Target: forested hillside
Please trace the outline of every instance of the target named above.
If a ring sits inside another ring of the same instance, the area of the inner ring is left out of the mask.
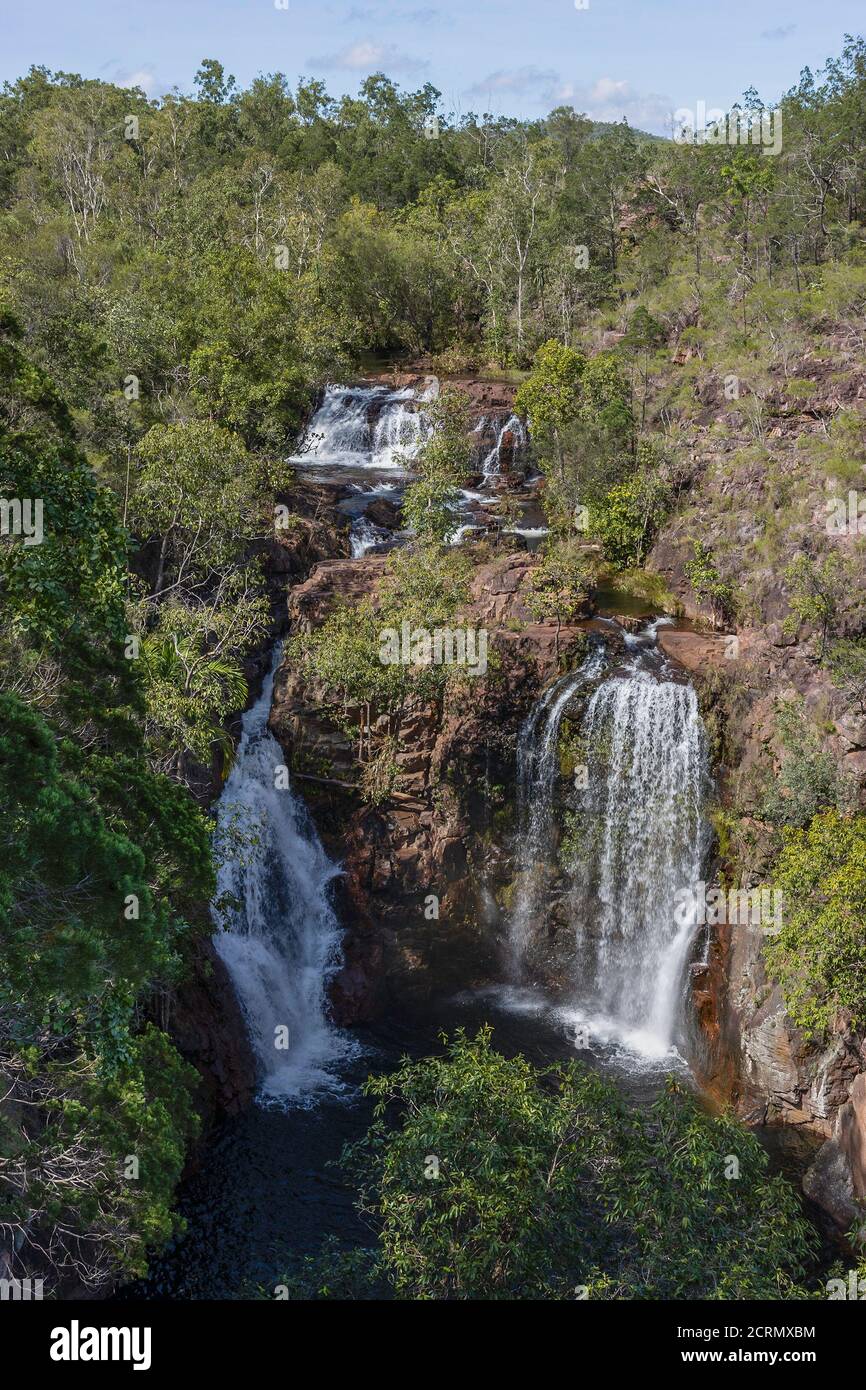
[[[866,502],[844,533],[824,526],[826,502],[866,494],[866,42],[853,38],[819,73],[804,72],[779,105],[782,148],[659,140],[558,107],[543,121],[448,115],[432,85],[404,93],[380,73],[337,100],[314,78],[293,88],[277,73],[240,90],[219,61],[204,59],[192,92],[149,101],[141,91],[35,67],[0,95],[0,614],[0,1087],[0,1260],[64,1290],[101,1290],[140,1271],[173,1228],[172,1196],[196,1130],[196,1075],[171,1041],[172,1004],[195,941],[208,935],[215,881],[209,801],[232,759],[236,716],[248,705],[251,664],[280,626],[263,558],[292,496],[289,457],[323,386],[392,366],[463,380],[484,375],[516,385],[515,413],[529,425],[550,536],[532,582],[535,616],[562,627],[603,582],[683,610],[710,629],[760,633],[802,663],[768,684],[808,698],[749,734],[762,748],[717,814],[720,847],[733,882],[775,874],[797,900],[823,875],[833,880],[822,915],[791,918],[767,956],[790,1016],[809,1036],[866,1024],[866,954],[863,918],[866,650]],[[466,401],[445,390],[404,516],[415,535],[409,561],[392,560],[385,593],[394,627],[424,604],[447,621],[467,595],[473,559],[454,558],[442,507],[468,466]],[[353,673],[347,636],[382,622],[358,606],[291,650],[296,666],[347,698]],[[747,688],[708,677],[704,696],[720,761],[735,766]],[[370,755],[369,693],[359,756],[370,805],[397,791],[387,742]],[[422,593],[411,567],[420,550],[430,582]],[[10,498],[40,505],[17,519]],[[847,718],[847,742],[826,748]]]

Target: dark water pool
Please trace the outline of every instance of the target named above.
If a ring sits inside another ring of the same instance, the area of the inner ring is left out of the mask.
[[[230,1299],[252,1297],[259,1285],[270,1293],[299,1256],[317,1251],[325,1237],[334,1235],[347,1245],[367,1243],[369,1234],[354,1211],[354,1194],[335,1165],[345,1143],[361,1137],[370,1122],[373,1103],[359,1093],[367,1074],[390,1069],[405,1055],[419,1057],[441,1049],[440,1032],[463,1026],[472,1032],[487,1020],[494,1026],[494,1045],[507,1056],[521,1052],[538,1066],[575,1057],[610,1070],[636,1104],[648,1103],[661,1085],[666,1070],[654,1067],[629,1070],[603,1052],[576,1052],[566,1030],[543,1009],[503,1007],[499,998],[474,996],[461,1000],[448,999],[411,1018],[395,1018],[377,1027],[357,1030],[360,1054],[341,1068],[342,1092],[323,1096],[307,1108],[277,1109],[255,1106],[222,1124],[204,1148],[197,1172],[182,1185],[177,1206],[188,1228],[152,1265],[150,1277],[122,1290],[119,1297],[130,1299]]]

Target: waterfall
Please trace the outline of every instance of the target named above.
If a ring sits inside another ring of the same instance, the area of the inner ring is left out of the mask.
[[[603,682],[591,697],[582,723],[587,752],[588,785],[582,797],[587,840],[577,868],[574,894],[578,993],[589,1011],[608,1020],[642,1052],[661,1055],[674,1045],[680,1023],[682,982],[695,925],[676,914],[677,893],[698,883],[709,837],[701,809],[708,789],[706,737],[693,687],[644,668],[638,656],[630,669]]]
[[[439,394],[439,381],[431,376],[423,389],[394,388],[381,384],[352,386],[329,384],[309,423],[298,453],[289,461],[300,466],[350,466],[368,469],[398,469],[410,467],[432,428],[423,406]],[[524,422],[513,413],[503,420],[501,415],[481,415],[471,430],[475,466],[487,479],[500,475],[506,455],[518,461],[525,455],[529,440]]]
[[[375,547],[390,539],[391,533],[384,528],[376,525],[362,515],[352,521],[350,529],[350,540],[351,554],[353,558],[359,558]]]
[[[541,881],[548,861],[554,814],[554,792],[559,770],[559,731],[562,718],[570,699],[585,684],[600,674],[605,660],[603,644],[598,641],[579,669],[556,680],[536,703],[520,730],[517,751],[518,813],[518,889],[509,924],[508,956],[509,972],[513,980],[520,977],[531,930],[542,898]]]
[[[512,414],[501,426],[497,434],[495,443],[483,460],[482,471],[485,477],[498,475],[502,470],[502,454],[503,444],[506,437],[511,435],[513,455],[518,457],[525,448],[527,443],[527,436],[525,426],[518,416]]]
[[[566,872],[573,878],[567,901],[574,930],[572,1021],[584,1021],[592,1034],[625,1042],[632,1051],[649,1056],[666,1055],[679,1036],[684,974],[696,926],[676,911],[682,891],[699,883],[710,836],[701,810],[708,790],[707,742],[693,687],[678,679],[656,647],[654,623],[639,637],[626,641],[630,661],[601,682],[587,700],[581,727],[586,763],[586,787],[569,794],[576,811],[578,849]],[[573,695],[602,673],[603,659],[596,650],[578,671],[556,682],[537,703],[521,731],[518,748],[519,887],[510,924],[511,979],[519,981],[527,952],[545,905],[544,889],[559,871],[551,862],[559,763],[558,746],[560,721]]]
[[[380,413],[373,430],[373,466],[386,467],[400,467],[403,459],[410,461],[415,458],[426,436],[424,415],[419,410],[410,408],[400,399],[388,403]]]
[[[404,460],[412,461],[427,435],[427,423],[419,405],[433,396],[439,384],[433,379],[419,397],[409,388],[394,390],[382,385],[349,387],[341,385],[327,385],[321,404],[311,419],[300,452],[292,461],[298,464],[341,465],[369,468],[399,468]]]
[[[241,738],[234,763],[218,804],[216,846],[219,869],[212,915],[216,927],[215,946],[229,972],[243,1011],[260,1073],[262,1099],[274,1102],[301,1101],[314,1091],[338,1085],[331,1068],[351,1051],[352,1043],[327,1020],[325,985],[339,963],[340,928],[329,899],[329,884],[340,871],[326,856],[304,805],[287,786],[282,750],[267,728],[276,666],[280,649],[258,700],[243,717]]]

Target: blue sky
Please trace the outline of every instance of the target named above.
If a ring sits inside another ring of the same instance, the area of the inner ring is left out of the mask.
[[[794,83],[804,64],[816,68],[841,49],[843,34],[864,29],[861,0],[834,0],[755,3],[749,0],[589,0],[585,10],[569,0],[287,0],[223,0],[45,0],[27,7],[4,0],[0,79],[14,79],[35,64],[142,87],[153,97],[175,86],[189,91],[201,57],[217,57],[243,86],[259,72],[282,71],[293,81],[302,75],[322,77],[333,95],[355,90],[368,72],[382,70],[403,86],[437,85],[447,108],[535,117],[564,102],[601,120],[627,118],[633,125],[660,132],[669,130],[668,114],[678,108],[727,107],[752,83],[769,102]]]

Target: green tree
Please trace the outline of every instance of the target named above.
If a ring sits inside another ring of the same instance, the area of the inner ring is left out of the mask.
[[[367,1091],[376,1101],[375,1119],[365,1139],[346,1152],[345,1160],[360,1184],[362,1206],[379,1238],[378,1270],[399,1298],[440,1299],[778,1298],[804,1296],[797,1284],[812,1243],[796,1193],[784,1178],[769,1176],[767,1154],[756,1137],[729,1115],[705,1113],[690,1093],[673,1081],[646,1114],[628,1109],[610,1082],[575,1063],[537,1070],[521,1056],[507,1059],[493,1049],[489,1027],[471,1040],[459,1031],[440,1056],[405,1062],[395,1072],[368,1080]],[[731,1178],[731,1156],[736,1157],[738,1178]]]
[[[471,440],[469,434],[469,402],[464,394],[453,388],[446,387],[425,408],[430,432],[412,465],[417,477],[406,489],[403,500],[403,515],[421,546],[446,544],[458,529],[459,521],[455,513],[455,504],[458,498],[458,484],[465,479],[471,457]]]
[[[669,499],[667,487],[655,471],[647,469],[611,489],[604,498],[589,508],[589,522],[591,533],[602,542],[606,558],[618,568],[628,568],[639,566],[645,557]]]
[[[623,348],[637,357],[643,354],[643,376],[641,406],[641,430],[645,424],[648,393],[649,365],[650,354],[665,341],[665,326],[652,316],[643,305],[639,305],[630,318],[625,336],[622,342]]]
[[[831,645],[826,655],[825,663],[833,683],[860,712],[866,712],[866,637],[838,640]]]
[[[169,592],[188,592],[206,584],[213,574],[236,560],[260,528],[259,465],[235,435],[210,421],[154,426],[140,443],[136,452],[137,477],[131,505],[132,519],[143,541],[158,536],[158,554],[151,597],[162,601]]]
[[[148,1246],[162,1242],[175,1227],[170,1201],[195,1124],[191,1098],[193,1076],[164,1035],[144,1021],[151,1000],[177,983],[194,936],[209,929],[205,906],[214,888],[208,822],[184,789],[151,771],[141,733],[142,694],[137,663],[125,659],[124,537],[110,491],[100,486],[75,443],[71,416],[50,381],[22,352],[18,326],[4,318],[0,349],[0,457],[5,491],[41,499],[45,534],[35,545],[3,541],[0,592],[0,814],[4,854],[0,876],[0,1066],[6,1079],[0,1119],[0,1199],[3,1221],[15,1240],[17,1269],[45,1276],[52,1291],[71,1285],[100,1291],[121,1273],[142,1273]],[[121,1166],[131,1153],[141,1164],[138,1182],[130,1182]]]
[[[526,602],[531,613],[539,621],[554,620],[556,624],[555,645],[557,660],[560,654],[560,637],[563,624],[574,623],[587,612],[589,599],[596,577],[594,558],[571,542],[551,541],[546,548],[541,563],[532,570]]]
[[[856,790],[851,779],[840,771],[833,756],[823,748],[816,729],[807,716],[802,699],[778,700],[775,713],[776,736],[782,748],[778,764],[768,776],[758,808],[760,817],[778,827],[806,827],[818,812],[830,808],[843,812],[850,809]]]
[[[699,601],[707,601],[723,621],[729,619],[732,615],[735,593],[734,586],[720,575],[711,552],[704,542],[697,540],[692,541],[692,557],[684,563],[684,572]]]
[[[855,1030],[866,1024],[866,816],[843,816],[836,810],[825,810],[813,817],[807,828],[784,827],[784,847],[772,871],[772,884],[783,896],[783,924],[777,935],[766,940],[765,955],[770,976],[781,984],[787,1008],[794,1022],[810,1036],[820,1036],[846,1016]]]
[[[584,354],[552,339],[537,349],[529,377],[519,388],[515,396],[515,411],[530,423],[535,451],[552,471],[560,475],[563,467],[563,433],[566,426],[577,419],[582,402],[581,382],[586,366]]]
[[[629,389],[619,362],[612,353],[600,353],[588,359],[575,350],[551,340],[537,351],[532,373],[515,395],[515,409],[529,420],[535,453],[545,474],[543,502],[551,529],[562,537],[584,528],[589,504],[600,499],[633,465],[633,418],[629,400]]]
[[[833,635],[841,602],[850,585],[850,562],[834,551],[822,557],[813,557],[801,551],[784,572],[790,591],[791,614],[785,619],[783,626],[786,633],[795,634],[801,622],[811,624],[818,628],[820,637],[818,659],[823,661],[829,639]]]

